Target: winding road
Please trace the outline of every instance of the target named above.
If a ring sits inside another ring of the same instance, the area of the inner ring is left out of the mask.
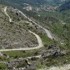
[[[35,35],[36,39],[37,37],[38,43],[39,45],[35,47],[29,48],[22,48],[10,49],[1,49],[0,52],[7,51],[13,51],[26,50],[31,50],[38,49],[44,46],[43,45],[41,38],[40,37],[40,36],[33,32],[29,30],[30,33],[34,35]],[[7,7],[5,7],[4,10],[5,15],[9,18],[9,22],[12,22],[12,20],[8,14],[7,11]]]
[[[27,19],[31,22],[33,23],[44,30],[48,37],[48,38],[53,39],[54,39],[54,37],[51,32],[47,29],[43,27],[34,21],[28,17],[21,11],[17,9],[16,10],[20,13]]]
[[[29,30],[29,32],[33,34],[34,36],[35,34],[36,39],[37,37],[38,43],[39,45],[37,47],[27,48],[23,48],[11,49],[1,49],[0,52],[5,51],[14,51],[25,50],[29,50],[38,49],[44,46],[43,45],[41,38],[40,37],[40,36],[33,32]],[[20,13],[26,18],[30,21],[37,25],[41,28],[44,29],[44,30],[49,38],[52,39],[53,39],[53,37],[50,31],[44,28],[29,18],[23,13],[19,10],[17,8],[16,10]],[[9,18],[9,22],[13,22],[10,16],[8,15],[7,11],[7,7],[8,6],[4,7],[4,11],[5,15]]]

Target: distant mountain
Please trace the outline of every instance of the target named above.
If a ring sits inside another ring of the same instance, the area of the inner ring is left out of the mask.
[[[47,4],[53,5],[57,5],[62,3],[66,0],[0,0],[0,3],[7,3],[11,5],[13,2],[13,6],[15,4],[20,5],[18,4],[23,5],[25,3],[36,6],[39,5],[37,6],[45,4],[49,5]]]
[[[51,6],[51,4],[54,5],[58,5],[63,3],[65,1],[63,0],[46,0]]]
[[[59,9],[60,11],[69,10],[70,8],[70,0],[66,1],[65,2],[65,3],[60,6]]]
[[[55,6],[59,6],[64,4],[65,1],[68,1],[66,0],[0,0],[0,3],[6,5],[4,4],[9,5],[15,7],[21,10],[23,10],[23,7],[26,5],[31,5],[32,7],[42,7],[43,10],[45,6],[46,7],[51,6],[49,7]],[[60,10],[64,9],[60,7]],[[65,6],[61,6],[63,7]],[[33,9],[34,9],[35,8],[33,8]],[[45,9],[46,9],[46,8],[45,7]]]
[[[7,3],[11,3],[16,4],[14,3],[19,4],[23,5],[23,3],[31,4],[32,5],[43,4],[47,1],[43,0],[0,0],[0,2]]]

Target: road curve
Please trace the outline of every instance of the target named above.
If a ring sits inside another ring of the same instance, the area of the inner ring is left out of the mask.
[[[32,22],[37,25],[44,30],[48,37],[48,38],[53,39],[54,39],[54,37],[49,30],[45,28],[38,24],[34,21],[28,17],[21,11],[17,9],[14,10],[16,10],[20,13],[31,22]]]
[[[39,45],[35,47],[29,48],[22,48],[10,49],[1,49],[0,52],[9,51],[17,51],[24,50],[22,51],[28,50],[26,51],[30,50],[39,49],[44,46],[43,45],[41,38],[40,37],[40,36],[31,31],[28,32],[33,33],[31,34],[35,35],[36,39],[37,37],[38,43]]]
[[[27,50],[31,50],[38,49],[44,46],[43,45],[41,38],[40,37],[40,36],[33,32],[29,30],[29,32],[33,34],[34,36],[35,34],[36,39],[37,37],[38,43],[39,45],[35,47],[29,48],[22,48],[10,49],[1,49],[0,52],[7,51],[14,51]],[[7,11],[7,7],[4,8],[4,13],[5,13],[8,18],[9,16],[9,22],[11,20],[11,23],[12,21],[10,17],[7,13],[6,9]]]

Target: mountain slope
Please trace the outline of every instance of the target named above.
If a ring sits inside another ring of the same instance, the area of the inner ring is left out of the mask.
[[[1,44],[0,48],[21,48],[21,47],[31,47],[31,46],[34,47],[35,45],[37,45],[37,40],[36,37],[31,33],[29,31],[27,31],[28,29],[26,29],[27,26],[26,26],[27,23],[26,22],[23,22],[23,20],[22,21],[18,21],[18,22],[9,22],[8,20],[10,19],[8,17],[9,15],[8,16],[6,15],[7,14],[6,11],[4,11],[4,8],[1,6],[1,9],[0,9],[0,44]],[[18,19],[18,16],[15,14],[15,16],[17,16]],[[22,25],[25,25],[25,26],[22,26]],[[24,24],[21,23],[24,23]],[[19,17],[19,18],[21,18]],[[21,20],[21,19],[20,19]]]
[[[35,10],[27,11],[25,8],[23,11],[23,7],[26,3],[27,6],[32,6],[34,10],[34,7],[38,8],[43,6],[44,4],[46,7],[46,4],[50,6],[47,8],[52,8],[53,10],[54,6],[60,7],[58,6],[63,3],[64,3],[64,0],[31,0],[1,0],[1,3],[6,4],[9,6],[1,5],[0,8],[0,49],[2,49],[0,55],[1,56],[0,58],[1,62],[0,63],[4,63],[8,68],[12,68],[12,69],[13,70],[13,68],[24,68],[22,69],[29,70],[27,69],[33,70],[33,69],[31,69],[29,68],[33,68],[36,70],[36,68],[39,69],[43,69],[50,66],[48,69],[59,69],[58,65],[59,66],[61,65],[60,69],[64,69],[64,68],[65,63],[67,67],[67,63],[70,66],[70,33],[70,23],[69,19],[70,19],[69,13],[65,12],[67,11],[61,12],[54,10],[48,11],[44,10],[36,11]],[[35,65],[35,66],[32,65],[36,64]],[[52,65],[54,67],[51,67]],[[70,67],[66,68],[67,69]]]

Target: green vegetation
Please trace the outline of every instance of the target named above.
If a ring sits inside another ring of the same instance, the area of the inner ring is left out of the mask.
[[[40,35],[40,36],[42,39],[44,45],[46,46],[47,44],[47,46],[51,44],[54,44],[54,41],[50,39],[45,35]]]
[[[13,57],[15,60],[15,58],[19,58],[23,57],[23,58],[31,56],[34,56],[37,51],[38,53],[38,50],[34,50],[30,51],[15,51],[11,52],[13,51],[7,52],[2,52],[7,55],[11,58]]]
[[[7,68],[6,64],[2,63],[0,63],[0,70],[7,70]]]

